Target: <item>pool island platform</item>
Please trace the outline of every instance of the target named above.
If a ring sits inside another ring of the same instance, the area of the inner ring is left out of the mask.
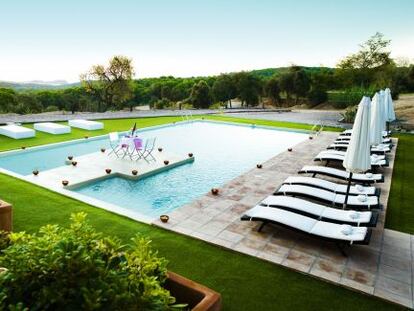
[[[100,180],[117,176],[134,180],[138,180],[184,164],[193,162],[195,157],[181,156],[168,152],[162,152],[154,151],[153,155],[155,159],[147,161],[143,159],[135,160],[131,160],[128,156],[124,157],[118,157],[113,153],[109,155],[110,149],[103,152],[96,152],[77,157],[70,159],[62,159],[62,166],[44,171],[39,171],[37,175],[33,174],[25,176],[27,180],[38,185],[52,189],[61,188],[71,190]],[[62,181],[68,181],[67,186],[63,185]]]

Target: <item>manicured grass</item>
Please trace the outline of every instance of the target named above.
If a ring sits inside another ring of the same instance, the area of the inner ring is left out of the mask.
[[[414,234],[414,179],[413,175],[414,171],[414,135],[410,134],[398,134],[396,136],[399,140],[392,180],[391,190],[389,198],[386,219],[386,228]]]
[[[36,132],[36,137],[17,140],[0,135],[0,151],[15,149],[25,146],[26,147],[65,141],[82,138],[86,136],[91,137],[106,134],[115,131],[125,131],[130,129],[136,121],[138,129],[139,128],[164,124],[182,120],[181,117],[158,117],[154,118],[142,118],[99,120],[104,123],[104,129],[94,131],[90,131],[74,128],[73,127],[71,133],[59,135],[54,135],[37,131]],[[24,127],[33,128],[33,124],[25,124]],[[58,122],[66,125],[68,122]]]
[[[152,238],[154,248],[158,249],[160,255],[165,257],[170,261],[169,268],[174,271],[214,289],[221,293],[223,298],[224,310],[364,310],[388,310],[399,309],[397,306],[354,292],[345,289],[252,257],[216,247],[203,242],[154,227],[136,222],[60,195],[28,183],[0,174],[0,194],[3,199],[13,204],[14,210],[14,230],[31,232],[35,231],[42,225],[50,223],[67,225],[69,216],[73,212],[86,211],[90,221],[98,230],[110,235],[118,236],[125,242],[138,233]]]
[[[288,122],[281,121],[263,120],[255,119],[237,118],[235,113],[233,118],[225,115],[212,115],[202,116],[206,119],[216,120],[221,121],[234,122],[248,124],[253,124],[267,126],[278,127],[283,128],[296,129],[311,130],[313,126],[308,124]],[[324,131],[334,131],[339,132],[343,131],[343,128],[327,126],[328,127],[324,127]]]
[[[109,235],[117,236],[126,242],[137,233],[150,237],[153,241],[154,248],[158,249],[160,254],[170,261],[170,269],[216,290],[223,295],[224,310],[295,310],[299,309],[338,310],[386,310],[399,309],[399,307],[313,278],[255,258],[224,249],[181,235],[143,224],[60,195],[34,185],[0,174],[0,197],[14,205],[14,231],[35,232],[41,225],[52,223],[64,225],[68,224],[69,215],[75,212],[84,211],[88,213],[90,222],[99,230]],[[37,138],[18,141],[0,137],[0,150],[6,150],[26,146],[43,144],[101,134],[128,129],[134,123],[135,119],[122,119],[120,120],[105,120],[105,130],[93,132],[75,130],[69,135],[56,136],[38,133]],[[209,119],[283,127],[309,129],[308,125],[300,125],[283,122],[252,120],[219,116],[205,116]],[[139,127],[161,124],[181,120],[177,117],[136,119]]]

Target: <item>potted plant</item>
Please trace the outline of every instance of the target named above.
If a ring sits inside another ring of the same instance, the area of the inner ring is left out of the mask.
[[[57,225],[46,225],[35,234],[22,233],[0,234],[0,276],[0,309],[27,310],[138,310],[160,310],[183,309],[214,311],[220,310],[221,304],[220,295],[205,287],[173,273],[167,271],[167,261],[153,250],[148,239],[138,236],[132,239],[131,245],[127,246],[116,238],[105,237],[102,233],[98,233],[87,223],[85,212],[71,215],[71,223],[69,227],[61,227]]]

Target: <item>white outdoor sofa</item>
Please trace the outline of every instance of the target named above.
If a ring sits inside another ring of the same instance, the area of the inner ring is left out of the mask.
[[[0,126],[0,135],[2,135],[7,136],[11,138],[16,139],[30,138],[35,136],[35,131],[32,129],[27,128],[22,126],[12,124],[10,125]]]
[[[69,126],[86,130],[99,130],[104,128],[104,124],[101,122],[87,120],[79,119],[75,119],[73,120],[69,120],[68,122]]]
[[[71,128],[68,126],[50,122],[43,122],[41,123],[35,123],[34,125],[34,129],[38,131],[44,132],[55,135],[62,134],[70,133],[71,132]]]

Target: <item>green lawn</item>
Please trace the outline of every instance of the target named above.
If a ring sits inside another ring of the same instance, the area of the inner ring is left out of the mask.
[[[397,306],[342,288],[255,258],[213,246],[203,242],[128,219],[60,195],[28,183],[0,174],[0,197],[14,205],[14,230],[32,232],[37,230],[40,226],[49,223],[67,225],[71,213],[81,211],[87,212],[91,223],[99,230],[109,235],[115,235],[126,242],[137,233],[150,237],[159,253],[170,261],[170,269],[216,290],[223,295],[224,310],[292,310],[303,309],[334,310],[384,310],[399,309]],[[27,146],[83,137],[85,131],[75,131],[71,134],[64,137],[45,134],[39,134],[37,138],[18,142],[0,137],[0,149],[6,150],[18,147],[23,143]],[[105,130],[98,134],[115,130],[126,130],[134,120],[105,120]],[[284,126],[286,123],[276,122],[228,118],[219,116],[212,116],[208,119],[239,121],[243,122],[277,126]],[[137,120],[140,127],[172,122],[178,118],[147,118]]]
[[[390,229],[406,232],[414,235],[414,179],[412,174],[414,173],[414,135],[410,134],[398,134],[398,151],[396,155],[396,159],[393,174],[390,196],[389,196],[387,213],[385,226]]]

